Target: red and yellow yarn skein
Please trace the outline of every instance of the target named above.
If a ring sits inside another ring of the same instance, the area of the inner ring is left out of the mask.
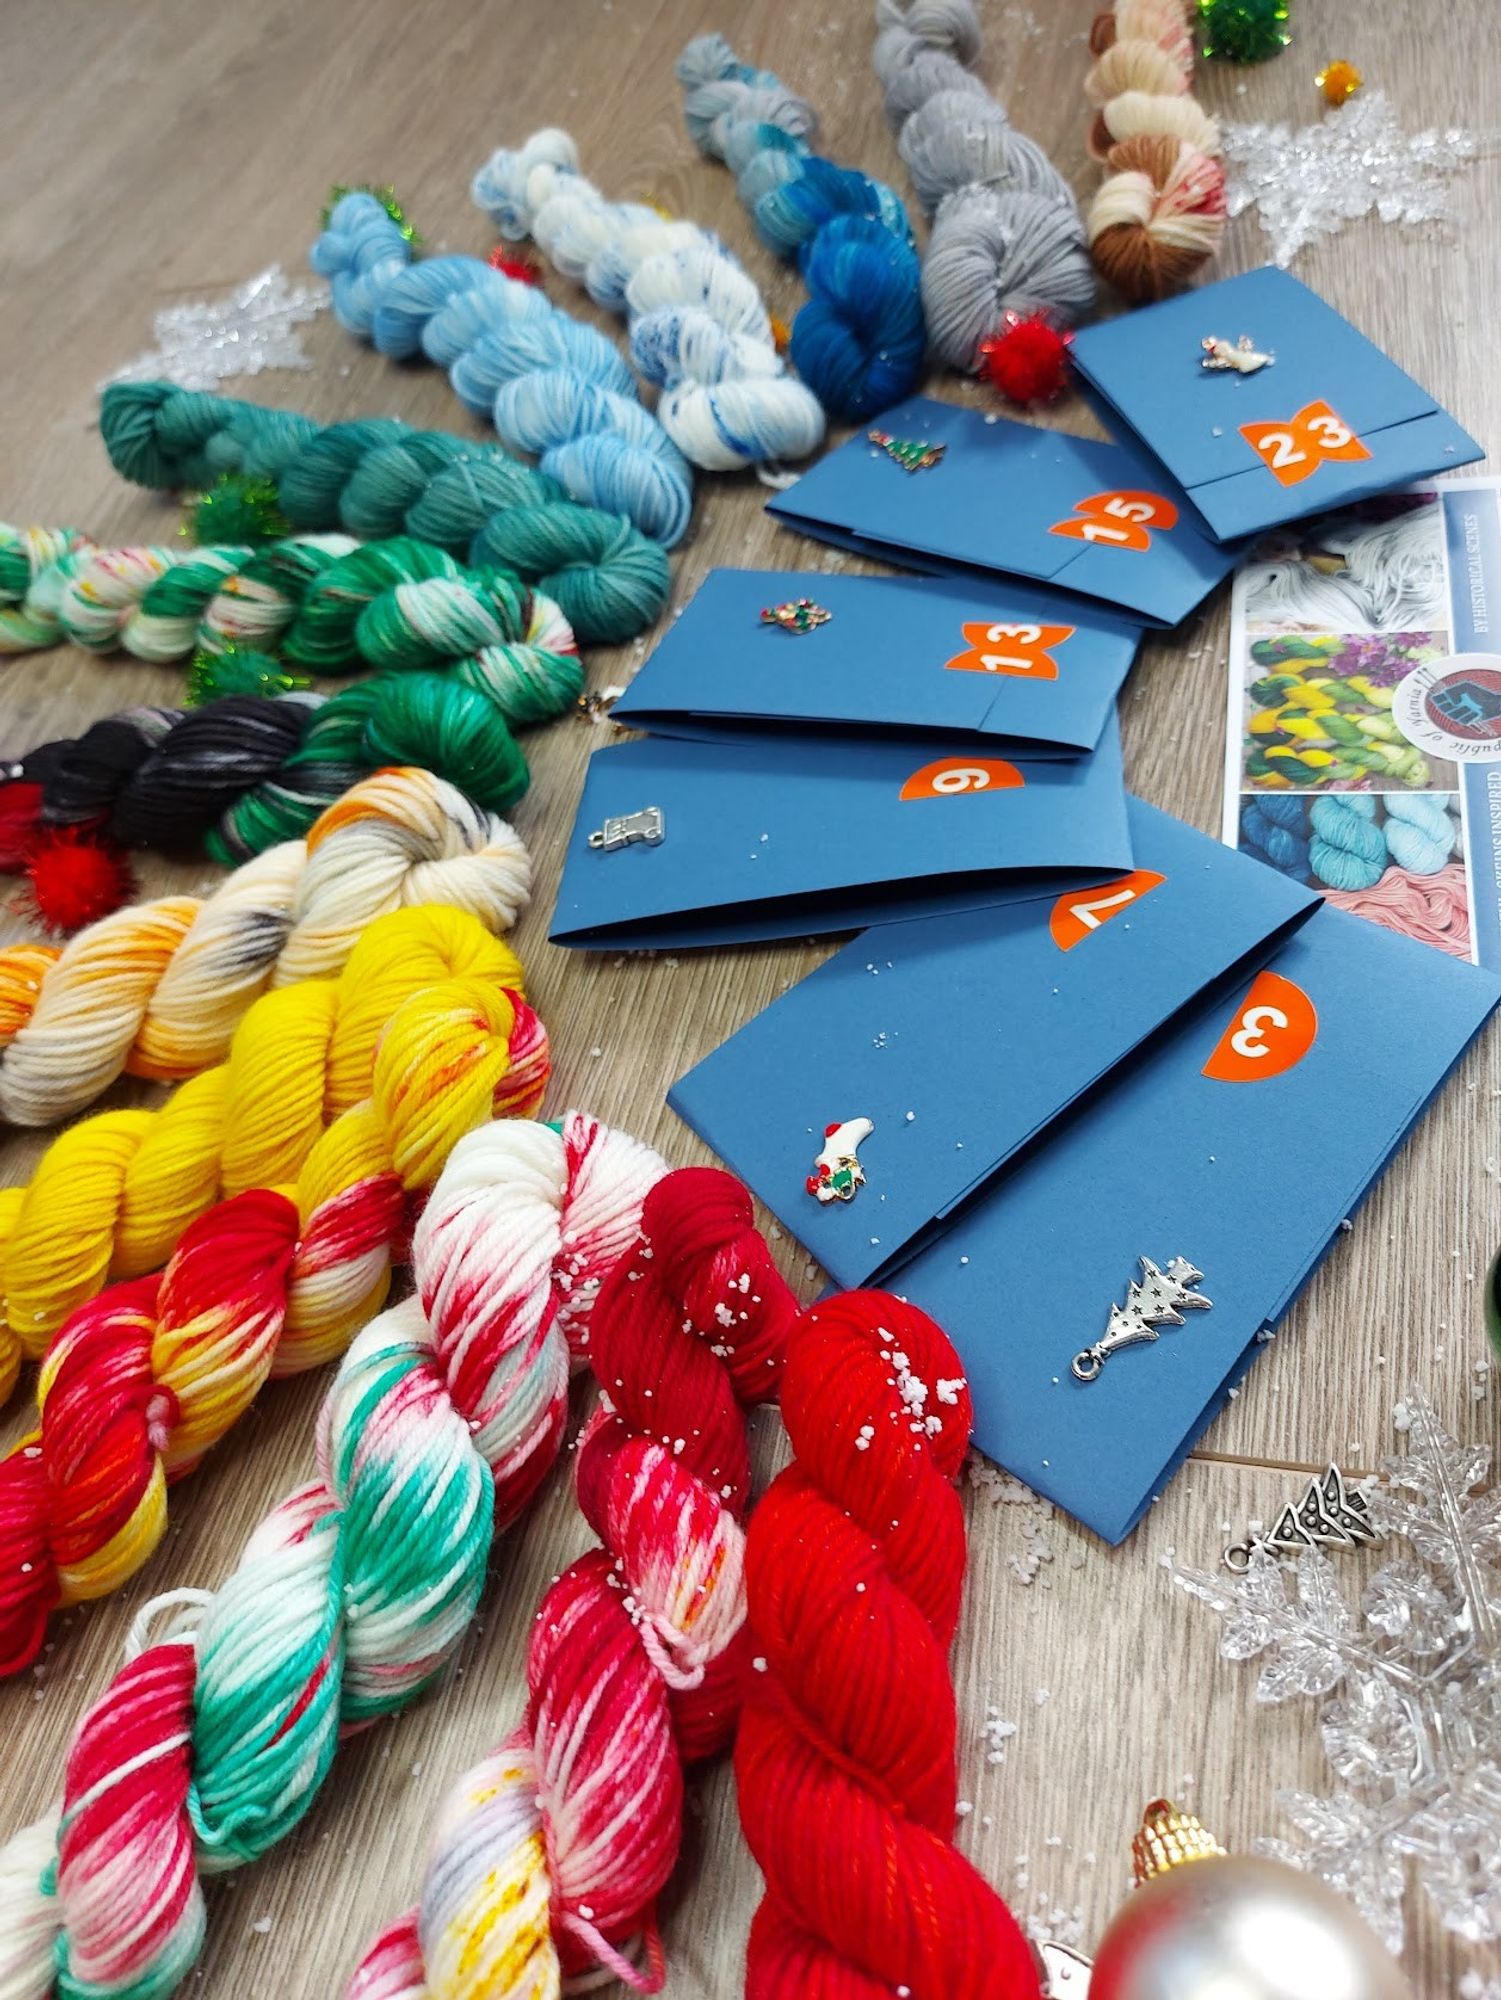
[[[524,844],[505,821],[476,806],[454,786],[420,768],[383,769],[356,784],[320,816],[303,840],[283,842],[236,869],[206,897],[168,896],[117,911],[60,946],[25,943],[0,949],[0,1121],[21,1126],[49,1125],[82,1109],[124,1073],[160,1081],[179,1082],[225,1058],[236,1024],[265,990],[337,974],[369,924],[393,909],[427,903],[465,908],[498,935],[510,929],[530,898],[531,866]]]
[[[963,1512],[956,1489],[973,1413],[960,1361],[942,1331],[918,1309],[882,1292],[850,1292],[811,1307],[789,1334],[782,1389],[782,1416],[797,1458],[775,1479],[750,1522],[746,1551],[748,1610],[755,1653],[735,1755],[742,1828],[767,1883],[748,1941],[746,2000],[869,2000],[904,1992],[916,2000],[1039,2000],[1039,1977],[1028,1942],[1001,1898],[951,1844],[956,1817],[956,1706],[946,1658],[958,1623],[966,1553]]]
[[[248,1406],[268,1375],[297,1373],[334,1357],[385,1302],[393,1262],[410,1226],[410,1195],[431,1185],[460,1136],[496,1115],[528,1115],[539,1106],[549,1068],[545,1030],[519,993],[520,967],[508,949],[462,912],[424,908],[383,918],[355,951],[340,982],[318,982],[261,1000],[236,1035],[224,1101],[244,1111],[230,1196],[187,1228],[163,1274],[114,1286],[69,1319],[49,1349],[38,1382],[42,1427],[0,1463],[0,1672],[14,1672],[37,1654],[50,1610],[115,1590],[149,1557],[165,1529],[167,1484],[190,1470]],[[190,1153],[210,1118],[190,1121],[180,1153]],[[277,1105],[289,1094],[298,1114],[277,1131]],[[158,1178],[172,1179],[171,1147],[153,1165]],[[179,1095],[211,1085],[214,1071]]]

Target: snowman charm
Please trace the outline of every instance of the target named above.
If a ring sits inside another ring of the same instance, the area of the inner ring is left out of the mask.
[[[813,1172],[806,1178],[806,1190],[824,1204],[837,1200],[848,1202],[865,1182],[865,1175],[858,1158],[858,1147],[873,1131],[872,1120],[860,1117],[848,1121],[832,1123],[825,1128],[825,1143],[815,1160]]]

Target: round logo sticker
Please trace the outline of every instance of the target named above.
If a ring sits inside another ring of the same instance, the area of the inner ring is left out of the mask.
[[[1393,697],[1392,716],[1412,744],[1454,761],[1489,761],[1501,756],[1501,655],[1473,653],[1449,656],[1417,666],[1398,684]]]

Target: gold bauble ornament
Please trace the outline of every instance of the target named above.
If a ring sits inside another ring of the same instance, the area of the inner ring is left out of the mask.
[[[1104,1935],[1090,1975],[1087,2000],[1412,2000],[1398,1967],[1351,1905],[1318,1879],[1274,1860],[1225,1853],[1194,1817],[1159,1799],[1150,1805],[1132,1849],[1137,1887]]]

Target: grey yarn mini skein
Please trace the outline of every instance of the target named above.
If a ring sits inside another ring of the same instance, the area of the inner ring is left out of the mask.
[[[971,373],[978,367],[980,343],[1004,329],[1007,314],[1046,313],[1060,325],[1072,325],[1093,309],[1095,277],[1075,196],[1039,145],[1013,129],[1004,111],[968,66],[980,52],[980,27],[970,0],[877,0],[874,63],[901,154],[920,202],[933,221],[922,269],[922,292],[931,346],[947,364]]]

